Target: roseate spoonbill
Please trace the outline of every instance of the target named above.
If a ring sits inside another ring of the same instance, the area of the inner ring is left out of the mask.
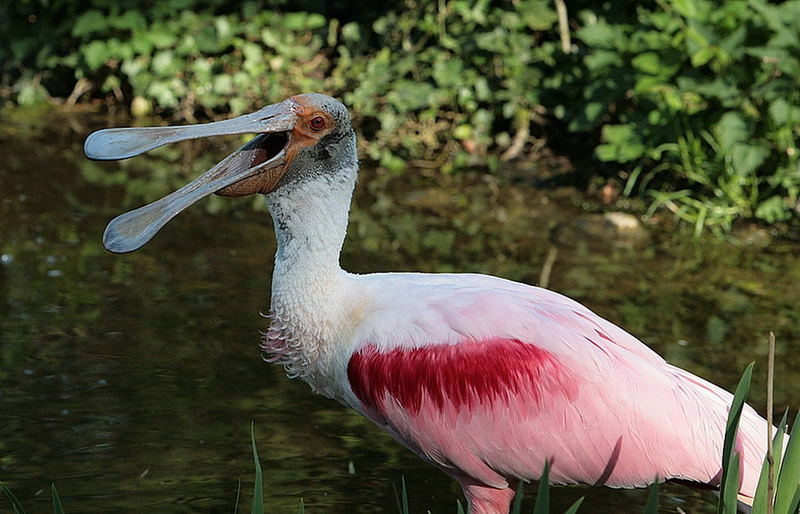
[[[339,262],[358,165],[355,136],[347,109],[335,99],[319,94],[301,94],[232,120],[185,127],[107,129],[91,134],[84,147],[92,159],[124,159],[174,141],[223,134],[256,133],[256,137],[194,181],[158,201],[115,218],[106,229],[103,242],[109,251],[120,253],[139,249],[172,217],[198,199],[211,193],[232,196],[264,193],[274,223],[277,245],[272,284],[271,323],[260,345],[270,361],[284,365],[290,377],[304,379],[312,389],[362,413],[405,446],[461,483],[472,514],[507,513],[518,480],[538,480],[546,461],[551,461],[551,481],[562,484],[579,483],[624,488],[645,486],[655,480],[676,480],[718,486],[725,419],[733,395],[696,376],[669,364],[634,337],[574,301],[555,292],[494,277],[475,274],[386,273],[359,275],[342,271]],[[740,501],[751,502],[766,447],[766,422],[749,407],[745,408],[736,443],[741,462]]]

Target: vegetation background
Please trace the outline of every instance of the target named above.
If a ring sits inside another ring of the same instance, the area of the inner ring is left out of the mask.
[[[345,266],[355,270],[481,271],[533,284],[560,248],[551,284],[638,335],[668,359],[730,389],[748,361],[764,356],[757,336],[774,328],[779,338],[775,411],[797,404],[798,279],[797,243],[784,239],[739,238],[732,243],[653,230],[653,239],[621,242],[587,223],[585,199],[569,188],[542,194],[530,185],[569,184],[597,193],[606,203],[677,216],[691,230],[724,233],[741,220],[796,231],[800,220],[797,138],[800,120],[800,1],[688,0],[677,1],[440,0],[331,0],[226,2],[221,0],[22,0],[0,3],[0,182],[6,195],[0,206],[0,379],[4,405],[0,412],[0,468],[22,499],[51,507],[38,490],[53,481],[69,495],[68,510],[123,510],[131,501],[180,506],[187,498],[222,510],[233,504],[234,478],[250,473],[245,436],[233,429],[253,420],[267,428],[269,500],[287,510],[304,495],[317,512],[350,512],[356,493],[364,511],[391,505],[389,482],[405,471],[414,491],[426,491],[418,509],[453,504],[454,486],[354,413],[345,413],[253,358],[253,336],[265,322],[246,306],[263,305],[265,287],[254,275],[274,251],[270,226],[249,216],[181,215],[149,252],[108,260],[98,237],[110,216],[157,198],[228,151],[212,142],[188,143],[111,165],[87,161],[79,140],[94,128],[120,124],[194,123],[243,113],[301,91],[321,91],[342,99],[352,108],[367,170],[351,214],[351,235],[342,255]],[[619,512],[644,499],[637,492],[589,492],[584,510]],[[675,488],[661,497],[709,513],[708,499]],[[419,169],[450,184],[450,189],[405,180]],[[212,213],[235,204],[213,196],[204,205]],[[73,111],[108,112],[110,116],[72,116]],[[757,407],[765,404],[760,383],[752,399]],[[581,492],[563,492],[566,506]],[[304,433],[301,445],[286,443]]]
[[[28,0],[2,3],[0,15],[0,97],[8,104],[104,102],[109,108],[129,110],[135,116],[155,114],[173,121],[194,121],[242,113],[299,91],[320,91],[341,98],[352,108],[367,157],[386,169],[427,166],[448,174],[476,164],[495,171],[507,161],[528,161],[551,154],[568,154],[571,168],[580,168],[571,181],[644,197],[651,211],[664,207],[700,231],[707,227],[724,232],[739,218],[754,218],[769,223],[799,219],[800,166],[796,142],[800,121],[800,1],[733,0],[573,1],[567,7],[562,0],[397,0],[386,2],[331,0],[269,0],[237,2],[218,0],[113,1],[109,0]]]

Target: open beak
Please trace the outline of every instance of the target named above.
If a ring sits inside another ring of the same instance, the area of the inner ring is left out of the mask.
[[[258,192],[265,193],[272,191],[285,173],[287,165],[287,152],[300,105],[290,97],[282,102],[265,107],[258,111],[229,120],[190,126],[104,129],[93,133],[85,140],[84,150],[88,158],[96,160],[114,160],[132,157],[169,143],[212,136],[251,133],[260,134],[190,183],[154,202],[116,217],[108,225],[103,236],[103,243],[106,249],[115,253],[125,253],[135,251],[145,244],[171,219],[190,205],[212,193],[231,196],[239,196]]]

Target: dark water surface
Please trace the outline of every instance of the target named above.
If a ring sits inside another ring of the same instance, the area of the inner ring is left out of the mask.
[[[281,369],[260,361],[258,329],[263,329],[275,245],[269,216],[258,198],[206,200],[176,218],[147,246],[132,255],[116,256],[104,252],[99,239],[107,222],[122,211],[152,200],[207,168],[238,144],[239,140],[215,141],[208,146],[184,144],[122,163],[91,163],[82,157],[82,140],[91,130],[121,122],[95,117],[38,113],[34,124],[17,113],[0,113],[0,480],[10,486],[30,512],[50,512],[49,483],[56,483],[68,513],[149,512],[234,512],[239,479],[242,483],[241,508],[248,512],[253,477],[249,430],[254,420],[265,473],[268,512],[296,512],[302,497],[309,513],[397,513],[393,488],[407,478],[413,512],[454,513],[459,490],[451,480],[417,459],[360,416],[310,392],[304,383],[286,380]],[[759,230],[729,242],[650,229],[650,243],[630,244],[595,229],[583,198],[567,190],[540,191],[523,181],[472,174],[433,180],[422,170],[412,179],[371,171],[361,175],[342,263],[350,271],[406,270],[483,272],[535,284],[551,247],[558,247],[549,287],[570,295],[630,331],[674,363],[732,390],[747,362],[758,360],[751,402],[763,414],[766,337],[774,329],[778,340],[776,412],[800,405],[800,265],[798,244],[772,240]],[[647,493],[571,487],[553,490],[554,512],[560,512],[578,496],[587,495],[582,513],[641,512]],[[662,512],[713,512],[714,495],[668,485],[662,498]],[[9,507],[0,497],[0,512]]]

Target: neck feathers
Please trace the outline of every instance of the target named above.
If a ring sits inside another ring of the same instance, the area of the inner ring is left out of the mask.
[[[277,242],[277,248],[272,282],[271,325],[262,342],[262,349],[270,356],[269,360],[285,365],[289,375],[309,379],[314,372],[309,363],[319,362],[318,354],[324,351],[325,342],[335,338],[347,274],[340,268],[339,259],[346,232],[350,204],[357,171],[357,165],[333,172],[315,174],[305,179],[289,183],[267,196],[268,206],[273,218]]]
[[[285,279],[299,280],[304,278],[317,279],[316,275],[340,270],[339,257],[346,233],[350,203],[355,182],[356,170],[342,170],[336,173],[318,175],[307,180],[291,183],[268,195],[268,207],[273,218],[277,242],[274,276],[278,283]]]

